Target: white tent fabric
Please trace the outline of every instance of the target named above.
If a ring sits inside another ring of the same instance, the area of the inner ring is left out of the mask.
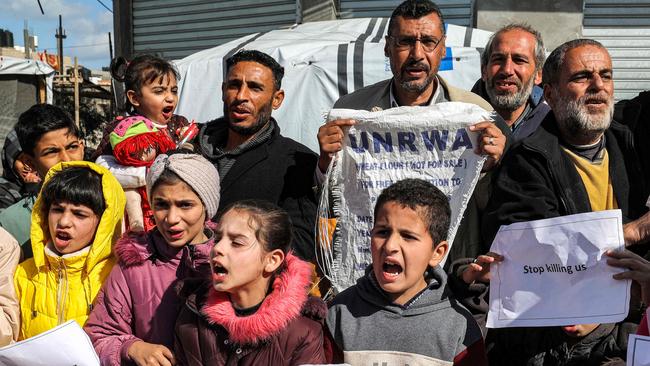
[[[324,117],[339,97],[362,87],[392,77],[389,62],[383,52],[388,18],[365,18],[305,23],[291,28],[250,35],[217,47],[199,52],[175,62],[181,76],[179,83],[179,103],[176,113],[199,122],[207,122],[223,115],[223,105],[221,99],[221,87],[225,60],[240,49],[255,49],[270,54],[286,69],[282,85],[286,95],[282,106],[272,114],[279,123],[283,135],[293,138],[318,152],[317,130],[324,122]],[[440,75],[455,86],[470,89],[480,75],[480,48],[485,46],[492,32],[452,25],[447,25],[447,54],[440,67]]]
[[[0,59],[0,75],[44,75],[46,79],[47,90],[46,97],[47,103],[52,104],[53,92],[52,86],[55,70],[47,64],[41,61],[3,56]]]

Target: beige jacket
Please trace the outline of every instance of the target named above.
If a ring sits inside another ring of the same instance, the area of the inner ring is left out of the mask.
[[[17,339],[20,326],[20,311],[18,303],[13,279],[15,271],[19,262],[20,254],[20,248],[17,241],[4,229],[0,227],[0,330],[0,346],[4,346],[11,343]]]
[[[390,99],[390,91],[391,79],[387,79],[355,91],[342,97],[335,103],[334,108],[342,108],[364,110],[372,111],[378,108],[383,110],[391,108]],[[443,78],[438,75],[438,78],[445,94],[446,99],[453,102],[462,102],[474,104],[488,111],[494,110],[489,103],[479,96],[471,92],[454,87],[446,82]]]

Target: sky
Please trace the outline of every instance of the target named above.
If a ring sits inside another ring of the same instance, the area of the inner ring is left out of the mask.
[[[23,35],[24,21],[27,20],[31,34],[38,36],[38,51],[42,52],[45,48],[49,54],[57,54],[55,33],[58,26],[58,14],[62,15],[63,28],[67,37],[64,41],[63,56],[78,56],[78,62],[90,69],[99,69],[110,64],[108,32],[113,33],[113,14],[100,3],[104,3],[112,12],[113,0],[40,0],[45,16],[41,13],[37,0],[8,0],[3,2],[0,14],[0,28],[12,31],[15,45],[24,46],[24,39]]]

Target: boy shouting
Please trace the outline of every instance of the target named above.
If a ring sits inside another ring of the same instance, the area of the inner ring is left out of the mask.
[[[372,264],[354,286],[343,292],[335,298],[328,314],[327,325],[333,341],[332,361],[352,364],[405,365],[487,365],[484,346],[480,330],[469,312],[456,301],[448,288],[446,275],[439,265],[448,250],[446,239],[450,218],[450,209],[447,197],[433,185],[423,180],[415,179],[405,179],[394,184],[382,192],[376,202],[371,240]]]

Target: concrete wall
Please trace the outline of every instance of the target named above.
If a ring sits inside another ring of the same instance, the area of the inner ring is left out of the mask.
[[[569,40],[581,37],[582,29],[584,0],[475,0],[476,27],[480,29],[495,31],[506,24],[516,22],[524,22],[541,32],[546,47],[548,51]]]

